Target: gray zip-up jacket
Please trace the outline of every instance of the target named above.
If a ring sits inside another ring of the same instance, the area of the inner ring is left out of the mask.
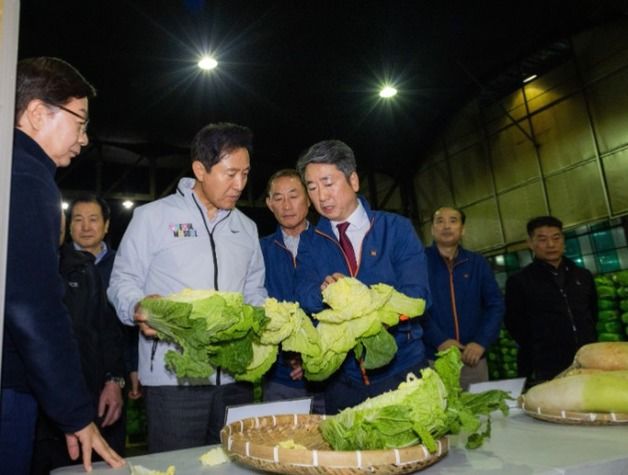
[[[196,180],[184,177],[179,182],[176,193],[136,209],[120,244],[113,267],[108,294],[120,320],[127,325],[133,325],[134,306],[147,295],[157,294],[162,296],[188,288],[243,292],[245,303],[261,305],[268,294],[264,288],[265,270],[256,224],[237,209],[219,211],[217,218],[209,223],[204,207],[192,190]],[[138,377],[144,386],[181,385],[173,373],[165,369],[164,354],[175,346],[161,341],[153,348],[155,340],[146,338],[140,333]],[[194,384],[216,384],[215,373],[209,380],[195,381]],[[234,381],[229,375],[223,373],[220,380],[222,384]]]

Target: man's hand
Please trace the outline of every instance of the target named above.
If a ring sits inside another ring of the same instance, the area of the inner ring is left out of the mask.
[[[128,394],[129,399],[136,400],[143,397],[141,384],[139,380],[138,374],[137,370],[129,373],[129,378],[131,387]]]
[[[124,459],[117,454],[113,449],[111,449],[98,430],[94,422],[73,434],[65,434],[69,456],[73,460],[77,460],[80,454],[82,454],[84,468],[88,472],[92,472],[92,465],[91,461],[92,455],[92,450],[102,457],[104,461],[114,468],[122,467],[125,463]]]
[[[304,372],[302,366],[302,362],[301,358],[299,354],[296,353],[291,357],[287,360],[293,370],[289,373],[292,380],[299,380],[303,379]]]
[[[334,273],[331,275],[327,276],[321,285],[321,291],[322,291],[329,285],[341,279],[342,278],[346,277],[344,274],[340,273]]]
[[[104,387],[100,395],[98,407],[98,417],[102,418],[101,427],[106,427],[115,423],[120,417],[122,413],[123,406],[122,391],[117,382],[111,381],[105,383]]]
[[[135,323],[146,338],[155,338],[157,335],[157,331],[154,329],[147,323],[148,319],[148,315],[146,311],[141,306],[141,302],[138,302],[135,306],[134,315],[134,319]],[[153,294],[145,297],[146,298],[159,298],[160,295]]]
[[[474,342],[469,342],[465,347],[462,353],[462,361],[469,366],[473,367],[477,365],[484,353],[485,349],[484,347]]]
[[[438,352],[444,351],[448,349],[453,346],[457,347],[463,352],[465,348],[465,346],[461,344],[461,343],[454,339],[447,339],[437,347]]]

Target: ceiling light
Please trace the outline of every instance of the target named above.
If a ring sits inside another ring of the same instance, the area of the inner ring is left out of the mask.
[[[123,207],[128,210],[129,209],[131,209],[134,205],[134,203],[133,202],[129,200],[125,200],[122,204]]]
[[[390,98],[396,95],[397,93],[397,89],[391,86],[386,86],[380,91],[379,96],[383,98]]]
[[[61,205],[62,209],[63,210],[67,210],[69,207],[69,203],[65,201],[63,201]]]
[[[199,68],[203,69],[204,70],[210,70],[215,68],[218,64],[218,62],[213,58],[209,56],[204,56],[199,60],[198,64]]]
[[[523,80],[524,85],[525,84],[528,83],[532,81],[538,77],[537,74],[532,74]]]

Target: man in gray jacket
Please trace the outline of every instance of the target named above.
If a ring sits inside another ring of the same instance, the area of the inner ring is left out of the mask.
[[[147,325],[139,302],[147,295],[166,295],[187,288],[242,292],[247,303],[260,306],[267,295],[264,286],[265,269],[255,223],[234,207],[248,180],[252,135],[248,128],[232,124],[221,123],[205,126],[194,138],[191,147],[192,167],[195,178],[182,178],[174,194],[136,209],[119,247],[112,273],[108,294],[121,321],[128,325],[138,325],[142,333],[139,344],[139,378],[144,388],[148,422],[148,449],[150,453],[210,444],[219,442],[219,431],[223,425],[226,405],[252,402],[252,387],[247,383],[236,383],[231,376],[219,370],[206,381],[179,381],[175,374],[165,369],[164,355],[173,345],[157,340],[155,330]]]

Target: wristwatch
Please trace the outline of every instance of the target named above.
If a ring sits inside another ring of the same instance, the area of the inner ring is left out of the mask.
[[[105,383],[113,383],[117,384],[122,390],[125,386],[125,380],[123,377],[110,375],[106,375]]]

